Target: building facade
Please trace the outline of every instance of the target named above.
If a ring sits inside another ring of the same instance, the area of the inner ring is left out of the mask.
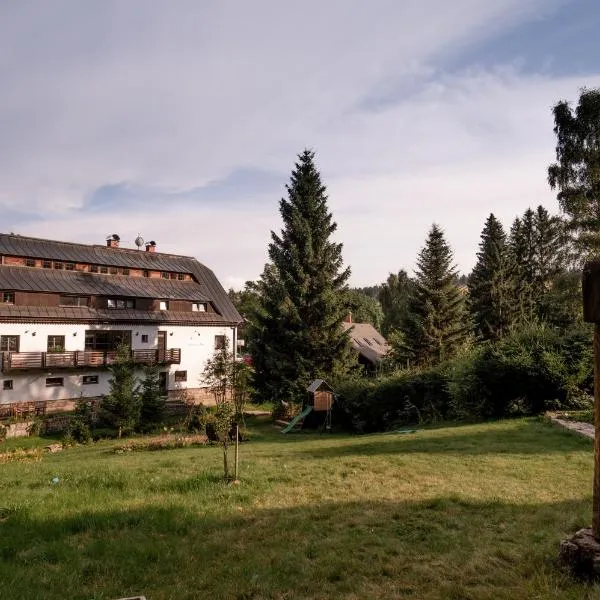
[[[105,246],[79,244],[0,234],[0,404],[43,402],[48,411],[69,409],[79,397],[99,398],[109,392],[110,366],[119,343],[130,345],[133,360],[141,371],[146,364],[159,364],[161,385],[170,399],[184,399],[207,403],[212,402],[201,379],[204,365],[217,349],[226,344],[235,352],[237,326],[241,318],[212,271],[193,258],[157,252],[155,242],[147,243],[145,251],[120,248],[118,235],[110,236]]]

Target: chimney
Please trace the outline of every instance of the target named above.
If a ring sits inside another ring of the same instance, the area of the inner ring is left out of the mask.
[[[352,324],[352,314],[350,310],[346,316],[343,321],[346,323]]]
[[[156,243],[155,241],[151,241],[147,243],[146,244],[146,252],[156,252]]]
[[[118,248],[119,246],[120,239],[119,235],[115,234],[113,234],[107,238],[107,247],[114,248]]]

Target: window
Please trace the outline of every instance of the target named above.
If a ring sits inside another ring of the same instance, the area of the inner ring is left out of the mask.
[[[100,266],[99,271],[102,274],[107,274],[108,272],[108,267],[104,266]]]
[[[123,268],[121,271],[123,276],[129,276],[130,274],[130,270],[127,268]]]
[[[185,274],[181,273],[178,273],[177,278],[179,280],[184,280],[185,278]]]
[[[87,330],[85,336],[85,350],[97,350],[101,351],[110,350],[115,350],[120,344],[125,344],[131,347],[131,330]]]
[[[65,335],[49,335],[47,339],[47,352],[65,352]]]
[[[148,338],[150,337],[146,334],[142,334],[141,338],[141,342],[144,343],[148,343]]]
[[[89,297],[69,296],[59,296],[59,306],[89,306]]]
[[[82,385],[98,384],[98,375],[89,375],[85,376],[85,374],[82,378]]]
[[[36,261],[33,259],[26,259],[25,261],[25,265],[28,267],[35,267],[36,265]]]
[[[124,299],[108,298],[107,301],[107,308],[112,309],[131,309],[135,308],[135,299]]]
[[[19,352],[19,335],[2,335],[0,338],[0,351],[9,352]]]
[[[42,267],[48,269],[52,268],[52,262],[48,260],[43,260],[42,263]]]
[[[170,273],[170,279],[173,279],[171,280],[177,279],[177,273]]]
[[[143,276],[147,278],[151,277],[150,276],[150,272],[148,270],[144,270],[143,272]]]
[[[175,371],[174,375],[174,379],[176,383],[179,382],[186,382],[187,380],[187,371]]]
[[[4,380],[3,383],[3,390],[13,390],[13,380]]]
[[[161,277],[167,279],[169,279],[169,273],[165,272],[161,272]]]
[[[63,387],[64,385],[64,378],[62,377],[49,377],[47,378],[46,379],[46,387]]]
[[[117,274],[118,274],[118,268],[116,267],[110,267],[109,272],[114,275]]]
[[[214,346],[216,350],[224,349],[226,344],[225,339],[226,339],[225,335],[215,335],[214,342]]]
[[[162,301],[159,301],[159,310],[168,310],[168,301],[164,300],[160,300]]]
[[[99,269],[97,265],[90,265],[89,268],[89,272],[94,273],[98,273]]]
[[[53,264],[54,269],[58,270],[62,270],[64,268],[64,264],[62,262],[58,262],[56,260]]]
[[[75,264],[73,263],[65,263],[65,270],[70,271],[76,270],[75,269]]]
[[[192,311],[199,312],[205,312],[207,307],[206,303],[192,303]]]
[[[15,300],[15,296],[14,292],[3,292],[2,295],[2,302],[6,304],[14,304]]]

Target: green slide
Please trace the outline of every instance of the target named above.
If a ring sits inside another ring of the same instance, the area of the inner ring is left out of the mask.
[[[289,423],[285,428],[281,430],[281,433],[288,433],[302,420],[312,411],[312,406],[307,406],[302,412],[292,419]]]

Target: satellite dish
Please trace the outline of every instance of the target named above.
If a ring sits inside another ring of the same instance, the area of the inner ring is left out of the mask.
[[[138,248],[139,251],[144,244],[144,239],[138,233],[138,235],[134,241],[134,242]]]

